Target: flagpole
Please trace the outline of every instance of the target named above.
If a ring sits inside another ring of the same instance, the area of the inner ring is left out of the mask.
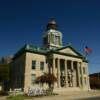
[[[84,51],[84,56],[87,61],[87,55],[88,55],[84,50],[83,53]]]
[[[87,61],[87,57],[88,55],[85,51],[85,58]]]

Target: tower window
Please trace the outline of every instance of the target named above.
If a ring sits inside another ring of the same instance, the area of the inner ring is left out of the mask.
[[[58,45],[60,44],[60,37],[59,36],[55,36],[55,44]]]
[[[32,62],[32,69],[36,69],[36,61],[34,59]]]

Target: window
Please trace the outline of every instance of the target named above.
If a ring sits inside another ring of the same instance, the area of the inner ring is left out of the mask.
[[[36,75],[35,74],[31,74],[31,84],[34,85],[36,77]]]
[[[55,44],[58,45],[60,44],[60,37],[59,36],[55,36]]]
[[[40,70],[44,70],[44,62],[40,62]]]
[[[32,61],[32,69],[36,69],[36,61]]]

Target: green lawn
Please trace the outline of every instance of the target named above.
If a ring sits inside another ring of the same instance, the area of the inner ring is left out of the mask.
[[[29,97],[21,95],[17,95],[19,96],[11,96],[7,97],[7,100],[20,100],[31,99],[35,97]]]

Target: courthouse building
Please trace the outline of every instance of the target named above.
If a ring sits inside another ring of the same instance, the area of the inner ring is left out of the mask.
[[[57,81],[54,85],[54,90],[66,89],[67,90],[76,88],[82,90],[82,89],[87,90],[89,89],[89,85],[88,68],[88,62],[82,54],[81,54],[74,48],[69,44],[65,46],[62,45],[62,36],[63,34],[58,30],[57,23],[54,21],[56,20],[50,20],[47,25],[47,29],[45,33],[44,31],[43,38],[43,47],[35,47],[37,46],[27,44],[22,48],[14,55],[13,60],[11,64],[11,72],[12,88],[19,88],[23,89],[24,92],[28,92],[28,90],[30,86],[34,86],[36,84],[35,81],[36,78],[44,74],[44,72],[49,73],[53,73],[56,78],[57,76]]]

